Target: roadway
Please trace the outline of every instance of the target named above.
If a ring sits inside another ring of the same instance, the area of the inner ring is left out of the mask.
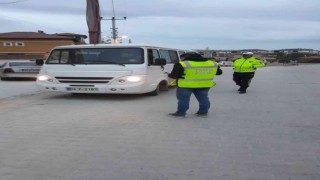
[[[109,180],[212,180],[271,180],[320,180],[320,65],[301,65],[296,66],[267,67],[259,70],[246,94],[237,94],[237,88],[232,81],[232,68],[223,67],[224,75],[216,77],[217,86],[210,93],[212,107],[208,118],[198,118],[192,114],[196,112],[197,104],[194,97],[186,119],[178,119],[170,117],[166,114],[176,110],[175,90],[171,89],[154,97],[142,95],[76,95],[37,91],[34,81],[0,81],[0,180],[53,180],[60,179],[77,180],[82,179]]]

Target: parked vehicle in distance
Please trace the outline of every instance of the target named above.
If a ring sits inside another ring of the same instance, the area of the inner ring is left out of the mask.
[[[0,74],[1,80],[18,79],[26,78],[31,79],[36,79],[38,73],[40,72],[41,66],[36,63],[36,60],[25,61],[17,60],[9,60],[11,61],[7,61],[0,65]]]
[[[297,60],[290,60],[289,63],[291,65],[299,65]]]
[[[231,61],[220,61],[219,64],[221,66],[226,66],[224,67],[231,66],[232,66],[233,62]]]

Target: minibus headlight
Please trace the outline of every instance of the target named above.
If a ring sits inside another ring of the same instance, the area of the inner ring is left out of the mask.
[[[135,83],[143,81],[144,77],[142,76],[128,76],[120,78],[117,80],[117,82],[122,84],[129,83]]]
[[[42,81],[53,82],[53,80],[50,76],[44,75],[39,75],[37,78],[37,80]]]
[[[142,78],[138,76],[130,76],[126,78],[128,82],[137,82],[141,81]]]

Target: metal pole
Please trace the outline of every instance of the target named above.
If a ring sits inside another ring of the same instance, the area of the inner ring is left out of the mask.
[[[116,26],[115,17],[112,17],[112,42],[113,44],[117,44],[117,33]]]
[[[126,20],[126,17],[125,17],[122,19],[117,19],[114,17],[110,18],[112,19],[107,19],[101,18],[101,20],[112,20],[112,29],[111,27],[112,31],[112,44],[116,44],[118,43],[117,38],[118,40],[118,34],[116,26],[116,20]]]

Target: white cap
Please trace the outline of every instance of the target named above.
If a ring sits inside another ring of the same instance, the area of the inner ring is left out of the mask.
[[[244,52],[241,54],[246,55],[253,55],[253,52]]]

